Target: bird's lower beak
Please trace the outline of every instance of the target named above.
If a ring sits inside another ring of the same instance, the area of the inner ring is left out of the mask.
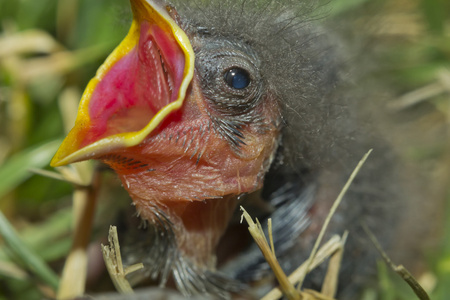
[[[182,106],[187,89],[193,76],[194,68],[194,54],[187,36],[170,15],[170,8],[158,4],[151,0],[131,0],[133,15],[133,21],[128,34],[118,47],[114,50],[99,69],[96,75],[89,83],[81,100],[75,125],[61,145],[51,162],[51,166],[59,166],[99,156],[116,149],[134,146],[142,142],[146,136],[156,128],[164,118]]]

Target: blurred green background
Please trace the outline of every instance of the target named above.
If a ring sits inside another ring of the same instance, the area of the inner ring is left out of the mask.
[[[24,243],[3,245],[0,249],[0,299],[39,299],[52,296],[66,256],[71,246],[71,202],[73,186],[67,182],[35,174],[32,169],[52,170],[48,165],[75,115],[75,104],[79,99],[84,88],[100,64],[125,35],[131,20],[128,0],[0,0],[0,209],[4,217],[0,218],[1,235],[5,238],[11,225]],[[349,15],[355,18],[355,22],[373,23],[377,29],[370,33],[380,49],[377,53],[383,66],[377,75],[385,78],[395,97],[391,109],[400,115],[407,113],[410,119],[426,133],[429,129],[441,132],[437,140],[433,134],[420,140],[415,147],[409,147],[404,154],[411,159],[429,164],[438,174],[439,186],[449,187],[449,177],[450,71],[450,0],[390,0],[378,1],[376,14],[372,17],[373,0],[336,0],[330,14],[337,18]],[[446,221],[443,240],[438,245],[439,255],[432,254],[429,260],[430,270],[423,281],[430,288],[433,299],[450,299],[450,221]],[[391,273],[380,266],[381,291],[367,290],[366,299],[412,299],[407,290]],[[38,264],[27,262],[17,253],[24,247],[37,254]],[[440,193],[448,199],[449,189]],[[450,216],[450,208],[446,204],[447,216]]]

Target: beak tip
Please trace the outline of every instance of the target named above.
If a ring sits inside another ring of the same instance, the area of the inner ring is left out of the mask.
[[[64,163],[64,159],[61,159],[60,155],[58,155],[59,150],[52,159],[50,163],[50,166],[53,167],[59,167],[69,164],[65,162]]]
[[[74,151],[70,149],[67,149],[67,142],[66,144],[67,137],[63,142],[60,147],[55,154],[50,162],[50,166],[53,167],[59,167],[64,166],[70,164],[74,162],[73,153]]]
[[[53,168],[62,166],[58,160],[52,159],[51,163],[50,161],[50,166],[53,167]]]

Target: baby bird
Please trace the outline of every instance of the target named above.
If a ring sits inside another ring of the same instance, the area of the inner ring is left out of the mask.
[[[396,191],[397,179],[395,157],[368,119],[365,106],[376,106],[352,91],[353,78],[347,65],[349,60],[337,37],[312,20],[320,15],[317,2],[293,0],[193,0],[189,1],[131,0],[133,19],[129,33],[105,61],[87,87],[82,97],[75,125],[52,160],[53,167],[90,159],[97,159],[109,165],[117,174],[131,197],[139,216],[148,226],[137,231],[124,246],[124,260],[128,263],[144,262],[144,275],[159,279],[164,286],[171,277],[183,295],[209,294],[224,298],[249,291],[246,285],[272,275],[257,247],[244,241],[250,239],[232,220],[239,204],[247,205],[262,222],[270,216],[274,222],[275,250],[282,266],[288,274],[307,257],[331,204],[363,154],[373,148],[373,154],[359,175],[331,225],[332,234],[350,230],[342,273],[354,285],[366,274],[373,253],[359,227],[362,220],[383,237],[387,246],[396,227],[397,207],[402,204]],[[308,276],[308,286],[318,285],[320,272]]]

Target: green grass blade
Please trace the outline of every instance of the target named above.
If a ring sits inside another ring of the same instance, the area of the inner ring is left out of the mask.
[[[11,191],[21,183],[33,175],[29,170],[31,168],[41,168],[47,166],[55,153],[61,142],[61,140],[56,140],[38,145],[24,150],[14,155],[3,164],[0,168],[0,199],[7,193]]]
[[[35,276],[56,290],[58,286],[59,278],[38,255],[28,248],[20,239],[15,231],[1,211],[0,214],[0,234],[13,253],[25,264],[26,268],[32,272]]]

